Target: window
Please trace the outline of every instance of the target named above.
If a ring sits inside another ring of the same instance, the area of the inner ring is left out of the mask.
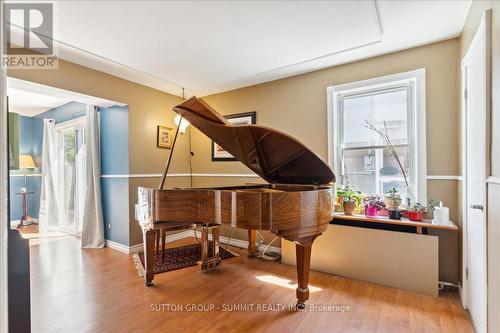
[[[399,165],[384,142],[377,133],[367,127],[367,121],[380,130],[385,127],[407,176],[412,201],[426,202],[425,169],[425,70],[415,71],[338,86],[328,87],[329,119],[329,159],[337,177],[337,185],[344,185],[348,182],[364,193],[382,195],[395,186],[401,193],[406,193],[404,178]]]

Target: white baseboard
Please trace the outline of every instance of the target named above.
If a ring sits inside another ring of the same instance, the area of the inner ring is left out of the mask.
[[[143,243],[135,244],[137,245],[127,246],[110,240],[106,240],[105,243],[106,247],[128,254],[132,254],[140,252],[143,252]],[[189,237],[193,236],[192,230],[187,230],[176,234],[170,235],[166,237],[167,242],[170,242]]]
[[[247,249],[248,247],[248,241],[233,238],[229,239],[229,238],[224,236],[220,236],[220,242],[223,244],[228,244],[229,241],[229,245],[241,248]],[[275,252],[273,253],[281,254],[281,248],[275,247],[270,245],[267,249],[268,252]],[[262,244],[258,246],[258,248],[261,252],[266,246],[266,244]],[[197,230],[197,238],[201,237],[201,232]],[[209,240],[212,240],[212,236],[213,235],[209,234]],[[193,236],[192,232],[190,236]]]
[[[106,247],[128,254],[138,253],[143,251],[143,243],[138,244],[131,246],[127,246],[110,240],[106,240]],[[219,241],[223,244],[228,244],[229,240],[229,245],[245,249],[248,248],[248,241],[245,241],[238,239],[221,236]],[[182,239],[195,236],[192,230],[187,230],[172,235],[168,235],[166,239],[167,242],[171,242]],[[276,253],[281,255],[281,248],[269,246],[267,251]],[[261,251],[265,248],[266,244],[262,244],[258,246]],[[196,235],[199,239],[201,236],[201,232],[196,230]],[[213,235],[209,234],[209,240],[212,240],[212,236]]]
[[[464,309],[467,309],[466,297],[465,296],[463,288],[461,283],[458,283],[458,289],[461,302]]]
[[[16,229],[18,226],[20,222],[20,220],[10,220],[10,228],[12,229]],[[36,224],[38,224],[38,219],[33,218],[32,221]]]
[[[105,240],[105,246],[118,251],[129,254],[129,251],[130,247],[127,246],[110,240]]]

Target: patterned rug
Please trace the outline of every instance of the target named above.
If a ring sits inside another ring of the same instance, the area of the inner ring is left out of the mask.
[[[165,258],[162,262],[161,254],[155,254],[154,265],[154,273],[156,274],[188,267],[197,265],[197,262],[201,260],[201,244],[198,243],[175,248],[166,249],[165,254]],[[140,275],[143,276],[144,272],[144,253],[138,253],[134,255],[135,263]],[[234,254],[219,246],[219,251],[221,259],[227,259],[235,256]],[[209,242],[209,256],[211,256],[211,242]]]

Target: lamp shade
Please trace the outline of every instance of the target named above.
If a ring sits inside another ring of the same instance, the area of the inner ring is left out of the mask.
[[[27,154],[25,155],[20,155],[20,168],[31,169],[37,168],[36,167],[36,165],[31,155]]]
[[[186,119],[182,118],[182,122],[181,120],[181,116],[179,115],[177,115],[174,119],[175,124],[178,126],[179,126],[179,132],[181,133],[185,133],[187,128],[190,124]]]

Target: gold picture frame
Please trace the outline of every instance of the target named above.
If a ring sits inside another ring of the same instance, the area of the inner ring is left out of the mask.
[[[173,129],[169,127],[158,125],[157,128],[157,147],[170,149],[172,148],[173,136],[172,131],[173,133]]]

